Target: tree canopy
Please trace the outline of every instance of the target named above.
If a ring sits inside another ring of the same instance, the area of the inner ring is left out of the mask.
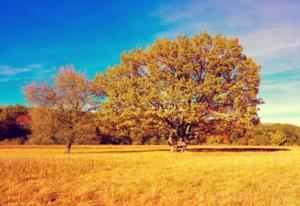
[[[145,49],[138,49],[123,53],[121,57],[121,63],[107,70],[105,74],[98,74],[96,78],[99,88],[106,93],[107,101],[102,104],[100,114],[102,122],[111,122],[110,127],[114,127],[116,131],[123,131],[131,134],[138,138],[153,133],[161,135],[167,138],[172,150],[177,150],[182,144],[184,149],[190,139],[211,134],[224,134],[235,130],[239,133],[244,134],[260,121],[257,112],[257,105],[262,102],[257,97],[260,80],[260,66],[244,54],[238,39],[225,37],[219,34],[211,37],[207,32],[192,37],[179,36],[173,40],[164,39],[158,40],[152,45]]]

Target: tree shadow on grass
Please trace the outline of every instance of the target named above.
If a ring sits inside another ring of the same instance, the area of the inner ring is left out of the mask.
[[[227,147],[223,147],[225,148],[194,148],[188,149],[188,151],[193,152],[268,152],[285,151],[289,151],[289,149],[285,148],[263,148],[257,147],[245,148]]]
[[[79,154],[89,154],[96,153],[94,154],[98,153],[100,154],[103,153],[137,153],[150,152],[154,152],[169,151],[168,149],[151,149],[153,150],[147,149],[144,149],[140,150],[119,150],[97,151],[88,151],[76,152],[78,151],[74,152],[70,152],[72,153]]]
[[[247,148],[227,147],[221,147],[215,148],[211,147],[213,148],[191,148],[186,150],[189,152],[268,152],[285,151],[289,151],[289,149],[285,148],[265,148],[255,147]],[[135,153],[154,152],[162,152],[171,151],[168,149],[143,149],[139,150],[125,150],[97,151],[84,151],[80,152],[76,151],[71,153],[80,154],[93,154],[99,153],[97,154],[106,153]]]

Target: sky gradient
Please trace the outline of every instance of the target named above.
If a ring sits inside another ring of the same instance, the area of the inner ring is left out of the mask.
[[[266,102],[261,107],[260,116],[263,122],[274,122],[289,123],[300,125],[300,1],[296,0],[210,0],[189,0],[185,1],[167,0],[138,1],[132,0],[121,1],[113,0],[74,0],[70,1],[52,0],[0,0],[0,89],[2,93],[0,97],[0,104],[13,104],[18,103],[25,104],[21,87],[32,81],[48,81],[61,65],[73,64],[77,70],[86,73],[89,78],[93,78],[98,71],[105,72],[106,68],[119,62],[120,55],[123,51],[148,46],[158,38],[173,38],[178,35],[193,35],[200,32],[207,31],[212,34],[220,33],[229,37],[238,37],[243,45],[245,54],[251,57],[262,66],[261,77],[261,84],[259,96]]]

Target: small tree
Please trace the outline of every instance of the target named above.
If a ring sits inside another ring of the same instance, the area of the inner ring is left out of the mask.
[[[50,118],[53,131],[49,128],[52,132],[59,133],[59,138],[66,143],[66,152],[69,153],[72,145],[81,133],[78,128],[90,109],[96,109],[93,99],[94,95],[94,90],[93,83],[85,78],[87,77],[76,72],[73,66],[67,66],[66,68],[62,67],[57,75],[54,76],[54,85],[52,86],[46,83],[37,84],[33,83],[26,86],[25,85],[24,92],[27,101],[32,103],[38,107],[43,107],[48,108],[44,110],[48,118]],[[59,123],[59,130],[54,125]],[[47,112],[51,111],[51,115]]]

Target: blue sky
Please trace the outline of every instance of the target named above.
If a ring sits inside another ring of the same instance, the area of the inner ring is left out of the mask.
[[[172,38],[179,34],[191,35],[205,31],[214,34],[219,32],[230,37],[238,37],[244,47],[244,52],[262,66],[260,95],[267,104],[262,105],[260,115],[263,122],[280,122],[300,125],[300,1],[296,0],[188,0],[184,1],[168,0],[137,1],[133,0],[120,1],[114,0],[83,0],[0,0],[0,104],[6,104],[25,103],[21,90],[22,86],[32,81],[49,80],[59,66],[72,63],[80,71],[85,72],[91,79],[98,71],[104,71],[107,67],[118,63],[121,51],[148,46],[156,39],[165,37]]]

